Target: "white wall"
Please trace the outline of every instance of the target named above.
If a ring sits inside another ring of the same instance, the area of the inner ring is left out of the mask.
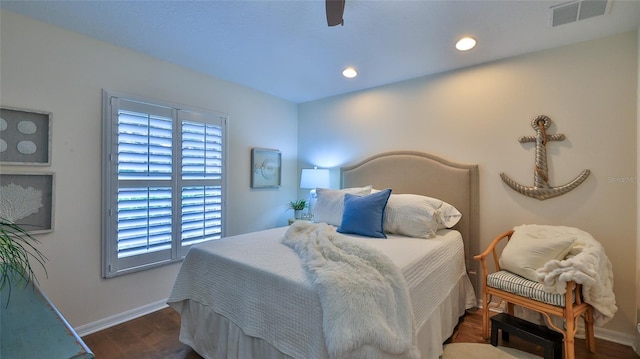
[[[0,31],[2,35],[0,51],[0,104],[7,106],[52,112],[52,165],[38,170],[55,172],[55,232],[38,237],[42,242],[40,248],[47,257],[48,280],[40,273],[40,285],[73,327],[77,327],[165,299],[168,295],[180,264],[177,264],[111,279],[100,278],[101,242],[101,90],[105,88],[228,114],[228,190],[227,231],[229,235],[283,225],[292,214],[286,212],[286,203],[297,196],[297,105],[232,83],[206,76],[126,49],[113,46],[1,10]],[[250,147],[276,148],[282,151],[282,187],[278,189],[250,190]],[[33,167],[3,166],[0,171],[28,171]]]
[[[586,229],[602,242],[613,263],[616,277],[615,290],[620,311],[605,328],[631,336],[635,333],[636,311],[635,276],[637,245],[637,184],[623,179],[637,176],[638,71],[638,33],[631,33],[491,63],[459,71],[407,81],[360,92],[298,105],[233,84],[37,22],[6,11],[0,11],[0,101],[1,105],[53,112],[53,165],[35,170],[56,172],[55,232],[40,236],[43,252],[48,256],[48,279],[40,275],[42,288],[75,328],[167,298],[178,264],[106,280],[100,277],[100,197],[101,89],[106,88],[229,114],[229,178],[228,235],[287,224],[286,202],[304,194],[297,190],[298,167],[318,166],[335,168],[385,150],[412,149],[431,152],[455,161],[480,164],[482,248],[502,230],[523,223],[544,223],[570,225]],[[539,201],[518,195],[501,182],[497,174],[504,171],[521,184],[533,184],[533,147],[517,143],[517,137],[534,134],[528,122],[539,113],[549,115],[555,123],[550,132],[566,134],[567,140],[549,144],[550,184],[559,185],[569,181],[585,168],[593,172],[586,182],[570,193],[554,199]],[[252,190],[249,186],[250,147],[279,148],[283,155],[283,182],[280,190]],[[3,166],[0,171],[27,171],[33,168]],[[339,182],[334,170],[334,186]]]
[[[602,243],[613,264],[619,313],[605,328],[622,334],[626,343],[633,341],[636,318],[635,279],[637,237],[636,230],[637,118],[638,43],[636,31],[617,36],[517,57],[439,75],[416,79],[346,95],[306,103],[299,106],[299,159],[301,168],[310,164],[333,168],[358,161],[379,152],[403,149],[427,151],[457,162],[480,164],[480,224],[481,248],[485,248],[496,235],[516,225],[527,223],[555,224],[579,227],[589,232]],[[548,132],[566,134],[566,141],[548,143],[550,183],[556,186],[567,183],[585,169],[591,169],[591,175],[581,186],[563,196],[542,201],[523,196],[508,188],[500,179],[499,173],[504,172],[521,184],[533,186],[534,145],[518,143],[519,136],[535,135],[530,125],[531,119],[540,114],[549,115],[555,123]],[[338,185],[337,171],[333,171],[334,186]]]

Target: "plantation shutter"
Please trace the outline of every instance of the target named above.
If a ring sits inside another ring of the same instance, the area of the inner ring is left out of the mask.
[[[224,141],[226,120],[224,116],[204,112],[185,110],[106,94],[109,104],[109,123],[105,124],[105,149],[108,160],[104,166],[106,188],[103,194],[108,219],[103,227],[104,276],[108,277],[182,259],[190,245],[223,237],[224,169]]]
[[[181,176],[180,180],[181,196],[181,229],[180,233],[181,247],[180,252],[183,256],[186,252],[186,246],[213,239],[218,239],[222,237],[222,213],[223,135],[222,118],[211,116],[207,117],[200,114],[187,111],[179,111],[178,117],[181,124]]]

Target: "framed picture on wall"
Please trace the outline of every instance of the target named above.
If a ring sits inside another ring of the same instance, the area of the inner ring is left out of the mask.
[[[281,184],[281,154],[279,150],[259,148],[253,148],[251,151],[251,188],[258,188],[279,187]]]
[[[47,112],[28,110],[6,107],[0,107],[0,164],[21,165],[32,165],[49,166],[51,162],[51,113]]]
[[[54,173],[7,173],[3,171],[0,175],[0,217],[10,221],[19,225],[26,231],[33,234],[38,233],[45,233],[53,231],[54,191]]]

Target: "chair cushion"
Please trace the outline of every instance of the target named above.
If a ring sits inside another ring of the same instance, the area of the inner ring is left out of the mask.
[[[556,306],[564,307],[565,303],[565,296],[562,294],[555,294],[544,291],[541,283],[533,281],[507,271],[502,270],[488,275],[487,278],[487,286],[489,287],[498,289],[524,297]]]

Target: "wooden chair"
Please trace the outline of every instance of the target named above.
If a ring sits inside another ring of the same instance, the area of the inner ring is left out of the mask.
[[[567,290],[565,294],[554,294],[544,291],[542,284],[535,282],[512,273],[505,270],[501,270],[496,246],[504,239],[509,240],[515,231],[511,230],[496,237],[484,252],[473,257],[481,262],[482,273],[483,329],[483,337],[488,340],[490,331],[489,308],[493,296],[498,297],[507,303],[507,312],[513,316],[514,305],[518,305],[541,313],[549,326],[564,336],[564,359],[575,359],[574,344],[574,339],[577,328],[578,317],[583,317],[585,325],[585,332],[587,345],[590,352],[595,353],[595,344],[593,324],[593,307],[582,300],[582,286],[572,281],[567,283]],[[557,327],[551,320],[551,315],[560,317],[564,319],[564,328]],[[492,255],[496,271],[489,274],[487,262],[490,255]]]

